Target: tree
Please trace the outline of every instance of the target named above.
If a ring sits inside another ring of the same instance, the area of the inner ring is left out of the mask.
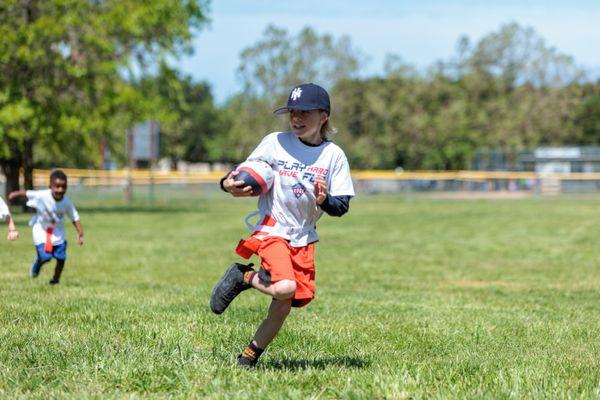
[[[131,83],[135,70],[143,73],[170,55],[174,57],[184,51],[190,51],[189,43],[194,29],[200,28],[206,21],[205,10],[206,2],[202,0],[151,0],[144,2],[132,0],[111,0],[101,1],[79,0],[5,0],[0,5],[0,165],[7,178],[6,191],[17,190],[19,169],[25,168],[25,187],[32,188],[31,171],[35,158],[34,150],[42,149],[59,157],[69,153],[73,164],[95,164],[98,145],[106,137],[143,118],[148,111],[140,93]]]
[[[238,72],[244,86],[244,94],[250,94],[263,99],[279,100],[286,97],[293,86],[303,82],[313,81],[325,87],[332,87],[338,80],[353,77],[357,74],[362,61],[362,55],[353,47],[349,37],[343,36],[337,40],[327,34],[321,36],[309,27],[305,27],[295,36],[290,36],[286,30],[270,25],[264,31],[263,38],[254,45],[243,50],[240,57],[240,64]]]
[[[563,87],[579,80],[583,77],[583,71],[575,65],[572,57],[560,53],[553,47],[547,45],[544,39],[537,34],[532,27],[523,27],[516,23],[511,23],[501,26],[497,32],[493,32],[487,35],[478,42],[471,51],[470,56],[465,57],[465,51],[468,51],[468,40],[461,38],[457,48],[459,56],[461,70],[491,75],[501,80],[506,88],[513,88],[520,84],[529,83],[537,87]]]
[[[577,126],[580,130],[582,136],[581,141],[582,143],[590,145],[600,145],[600,80],[595,84],[589,84],[584,87],[584,94],[577,113]]]
[[[224,120],[227,126],[227,134],[215,138],[211,146],[213,156],[228,161],[240,161],[257,144],[262,135],[277,129],[284,129],[288,126],[287,121],[280,117],[275,119],[271,113],[275,107],[286,104],[289,92],[293,86],[303,82],[313,82],[330,89],[339,81],[356,76],[363,59],[359,52],[354,49],[349,38],[345,36],[337,40],[329,35],[320,35],[307,26],[296,35],[291,35],[284,29],[269,25],[265,30],[261,39],[255,44],[243,50],[241,54],[238,75],[243,84],[243,92],[231,99],[225,106]],[[333,106],[335,113],[335,100]]]
[[[581,74],[571,58],[561,54],[544,42],[532,29],[509,23],[472,45],[466,37],[459,38],[456,56],[448,62],[437,62],[425,73],[420,74],[396,55],[386,57],[384,77],[341,81],[334,87],[333,94],[337,104],[336,122],[342,133],[339,138],[353,166],[361,168],[393,168],[460,169],[469,167],[477,149],[482,147],[502,149],[512,159],[524,148],[547,144],[570,144],[582,142],[579,124],[585,123],[585,137],[593,137],[595,130],[595,102],[589,94],[584,107],[580,107],[582,91],[578,82]]]
[[[153,117],[160,122],[161,130],[161,154],[170,158],[174,163],[179,160],[185,160],[194,162],[205,161],[210,161],[208,141],[220,132],[219,112],[214,105],[211,90],[209,84],[193,82],[191,77],[182,75],[176,70],[162,63],[157,74],[144,76],[140,81],[137,86],[147,101],[151,102],[149,109],[158,110]]]
[[[579,84],[584,74],[571,57],[561,53],[551,46],[531,28],[512,23],[501,26],[498,31],[488,34],[472,47],[467,38],[461,38],[457,47],[457,57],[450,63],[454,68],[454,74],[448,74],[449,78],[457,80],[469,98],[471,126],[482,135],[478,141],[478,146],[502,149],[512,160],[524,148],[548,144],[556,145],[577,143],[580,139],[575,124],[575,111],[578,106],[580,94]]]

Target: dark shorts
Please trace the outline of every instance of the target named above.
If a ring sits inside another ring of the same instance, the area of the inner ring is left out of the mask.
[[[67,245],[66,241],[58,245],[53,246],[52,253],[45,253],[45,244],[42,244],[35,246],[38,259],[44,263],[49,261],[53,258],[64,261],[67,257],[66,253]]]

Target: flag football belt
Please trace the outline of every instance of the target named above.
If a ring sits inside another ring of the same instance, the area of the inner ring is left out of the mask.
[[[53,251],[52,238],[52,234],[54,230],[54,227],[48,226],[46,229],[46,238],[45,245],[44,249],[45,253],[50,253],[50,255]]]
[[[235,249],[235,253],[245,259],[249,259],[253,254],[257,254],[261,241],[267,237],[272,228],[276,224],[276,220],[267,214],[257,226],[251,226],[248,222],[249,217],[256,215],[254,213],[246,218],[246,223],[254,232],[246,239],[241,239]]]

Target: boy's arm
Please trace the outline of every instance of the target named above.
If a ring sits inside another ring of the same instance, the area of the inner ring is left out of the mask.
[[[84,233],[82,225],[79,219],[75,221],[73,221],[73,225],[74,225],[77,231],[78,237],[78,243],[79,245],[83,245],[84,241]]]
[[[7,240],[12,241],[18,239],[19,235],[11,215],[8,215],[7,218],[8,231]]]
[[[340,217],[349,211],[349,203],[352,196],[332,196],[327,194],[324,202],[318,206],[329,215],[334,216]]]
[[[20,191],[14,191],[9,194],[7,198],[9,203],[12,203],[12,201],[20,197],[25,197],[27,196],[26,191],[22,190],[18,190]]]
[[[329,191],[324,179],[322,176],[318,176],[315,181],[314,189],[314,193],[317,206],[319,207],[329,215],[339,217],[345,214],[349,209],[349,203],[352,196],[347,195],[333,196],[328,193]]]

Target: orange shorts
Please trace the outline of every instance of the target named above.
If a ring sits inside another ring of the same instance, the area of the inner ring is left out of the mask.
[[[296,290],[293,300],[293,306],[300,307],[307,305],[314,298],[315,284],[314,243],[301,247],[292,247],[285,239],[278,237],[268,237],[260,243],[257,253],[261,260],[261,268],[269,274],[272,282],[276,282],[285,279],[294,280],[296,283]]]
[[[292,306],[297,307],[302,307],[308,304],[315,296],[315,284],[314,243],[301,247],[292,247],[284,238],[272,236],[261,240],[257,240],[251,237],[245,241],[250,243],[254,251],[261,259],[261,267],[262,271],[259,271],[259,278],[264,281],[271,282],[277,282],[286,279],[296,281],[296,291],[292,301]],[[239,248],[243,241],[237,246]]]

